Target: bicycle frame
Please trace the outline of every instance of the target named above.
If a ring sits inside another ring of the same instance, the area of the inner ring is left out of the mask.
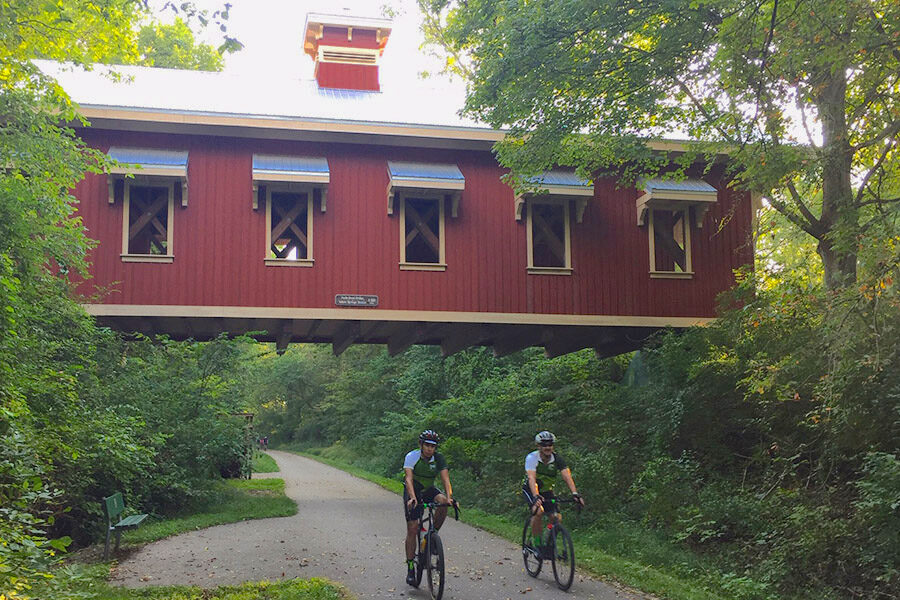
[[[553,571],[558,587],[563,590],[567,590],[571,585],[574,574],[574,550],[568,530],[562,526],[561,519],[553,518],[553,514],[548,514],[548,521],[545,532],[546,536],[543,543],[539,546],[532,546],[530,540],[533,529],[533,520],[537,515],[530,513],[525,520],[522,537],[522,552],[526,571],[530,577],[537,577],[540,572],[544,560],[548,559],[552,562]],[[549,499],[551,504],[574,503],[580,513],[581,505],[574,497]],[[543,529],[543,523],[541,518],[541,529]],[[558,537],[564,541],[559,542]]]
[[[576,508],[576,512],[581,513],[582,505],[575,498],[570,496],[571,497],[554,497],[549,500],[550,504],[574,504]],[[559,522],[558,518],[562,514],[559,512],[549,513],[545,510],[542,516],[548,518],[548,528],[552,530],[552,526]],[[532,512],[531,517],[538,516]]]
[[[419,518],[416,545],[416,588],[420,584],[423,573],[427,571],[428,575],[428,587],[433,600],[440,600],[443,593],[445,581],[445,576],[443,544],[434,526],[434,508],[454,506],[455,517],[458,521],[459,511],[457,503],[436,503],[422,502],[423,511]]]

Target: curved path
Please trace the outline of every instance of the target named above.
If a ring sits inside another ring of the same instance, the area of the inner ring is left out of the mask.
[[[130,587],[158,585],[192,585],[210,587],[256,580],[322,576],[343,584],[360,599],[379,598],[429,598],[425,584],[418,590],[405,584],[405,558],[402,550],[403,528],[401,498],[379,486],[317,462],[290,453],[271,451],[282,472],[268,475],[285,479],[287,494],[299,504],[296,516],[247,521],[186,533],[149,544],[124,559],[113,572],[113,582]],[[441,532],[447,558],[447,580],[444,597],[448,600],[478,600],[522,598],[527,600],[576,599],[618,600],[641,598],[632,592],[618,589],[578,573],[569,593],[557,590],[548,564],[536,580],[524,573],[519,547],[501,538],[448,518]]]

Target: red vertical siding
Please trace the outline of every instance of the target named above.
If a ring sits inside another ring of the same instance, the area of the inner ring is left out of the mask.
[[[369,91],[380,91],[378,67],[376,66],[334,63],[317,63],[315,73],[319,87],[323,88],[346,89]]]
[[[504,172],[488,153],[153,134],[87,131],[86,142],[105,151],[111,145],[180,149],[189,150],[189,206],[175,207],[173,264],[122,263],[121,259],[122,203],[108,204],[106,176],[88,175],[75,190],[88,234],[101,243],[92,253],[92,278],[80,287],[83,294],[109,288],[105,303],[333,308],[336,293],[378,294],[383,309],[480,312],[687,317],[714,316],[716,293],[733,286],[733,270],[752,258],[746,242],[751,216],[748,196],[721,190],[718,203],[706,214],[702,227],[692,229],[693,280],[649,279],[648,228],[636,226],[635,189],[618,189],[613,181],[598,181],[581,224],[572,217],[572,276],[527,274],[526,224],[515,220],[513,192],[500,179]],[[313,268],[265,266],[265,206],[251,210],[252,153],[326,156],[331,170],[326,213],[316,201],[313,216]],[[467,180],[457,218],[446,217],[446,272],[399,271],[399,210],[387,216],[388,159],[457,163]]]

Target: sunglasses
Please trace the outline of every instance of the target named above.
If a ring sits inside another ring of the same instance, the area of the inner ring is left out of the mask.
[[[539,443],[540,447],[553,447],[554,445],[554,443],[550,442],[552,443]]]

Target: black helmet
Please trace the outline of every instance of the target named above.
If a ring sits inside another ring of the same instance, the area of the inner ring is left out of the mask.
[[[438,434],[432,430],[429,429],[422,432],[419,436],[419,443],[430,443],[436,445],[440,443],[440,438]]]
[[[538,433],[535,437],[535,442],[538,444],[555,444],[556,440],[556,436],[552,433],[546,430]]]

